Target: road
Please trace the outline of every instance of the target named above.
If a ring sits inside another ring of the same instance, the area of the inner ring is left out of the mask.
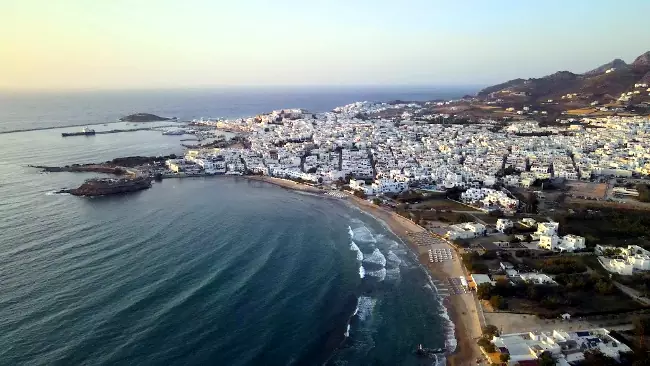
[[[647,298],[642,296],[640,292],[622,284],[616,281],[612,281],[614,285],[618,288],[624,293],[637,301],[644,304],[645,305],[650,305],[650,299]]]

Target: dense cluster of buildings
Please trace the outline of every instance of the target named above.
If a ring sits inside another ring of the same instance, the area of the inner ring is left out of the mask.
[[[558,177],[568,179],[588,179],[595,175],[629,176],[635,174],[650,175],[650,120],[638,117],[612,117],[597,119],[585,119],[580,123],[570,120],[559,127],[541,127],[535,122],[514,122],[501,130],[495,121],[486,120],[476,124],[440,124],[438,116],[420,115],[422,105],[359,102],[336,108],[330,112],[315,114],[299,109],[287,109],[249,118],[214,122],[215,126],[247,133],[250,149],[212,149],[188,152],[185,158],[167,164],[172,171],[192,171],[193,167],[206,172],[240,174],[248,172],[327,183],[352,178],[351,188],[363,191],[368,195],[400,191],[417,182],[424,182],[444,189],[459,188],[468,190],[463,194],[463,201],[483,207],[497,207],[504,210],[516,210],[518,203],[515,198],[497,189],[489,189],[499,182],[506,186],[529,186],[537,180]]]

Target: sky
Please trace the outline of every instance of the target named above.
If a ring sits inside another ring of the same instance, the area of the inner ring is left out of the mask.
[[[606,0],[489,0],[399,0],[55,0],[0,0],[0,89],[130,89],[241,86],[362,86],[405,86],[488,85],[519,77],[539,77],[560,70],[583,72],[617,58],[630,62],[650,48],[650,0],[628,0],[617,2]]]

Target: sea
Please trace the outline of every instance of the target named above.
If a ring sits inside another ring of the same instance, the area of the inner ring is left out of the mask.
[[[217,89],[195,90],[9,93],[0,94],[0,365],[444,365],[444,356],[419,360],[413,352],[417,345],[454,350],[453,329],[433,282],[410,249],[381,222],[341,200],[292,191],[261,182],[232,177],[168,179],[143,192],[120,196],[83,198],[55,193],[58,189],[76,187],[95,173],[43,173],[28,165],[61,165],[104,161],[123,156],[182,154],[181,136],[163,136],[158,130],[65,138],[60,134],[87,125],[98,130],[137,127],[115,120],[126,113],[145,112],[187,120],[202,117],[237,118],[294,106],[319,113],[354,101],[423,100],[459,97],[474,90],[446,88],[328,89]]]

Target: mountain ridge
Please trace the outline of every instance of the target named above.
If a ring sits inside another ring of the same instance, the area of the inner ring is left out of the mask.
[[[624,99],[623,93],[632,93],[629,100],[650,100],[648,93],[645,89],[641,90],[634,85],[650,83],[650,50],[636,58],[631,64],[627,64],[624,60],[617,58],[596,68],[581,74],[577,74],[569,71],[560,71],[538,78],[531,78],[527,79],[519,78],[511,80],[485,88],[478,92],[476,96],[487,99],[494,99],[509,100],[526,103],[545,102],[566,97],[575,97],[585,99],[590,98],[607,102],[620,97]]]

